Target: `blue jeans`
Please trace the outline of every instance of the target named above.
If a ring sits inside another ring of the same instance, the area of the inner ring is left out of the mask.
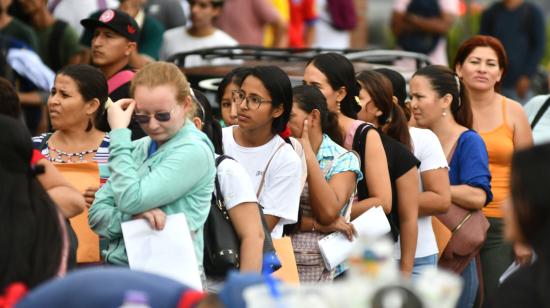
[[[476,260],[474,257],[464,270],[462,274],[463,284],[463,288],[456,307],[459,308],[469,308],[473,307],[476,297],[479,285],[477,273]]]
[[[411,277],[414,280],[418,278],[423,271],[429,268],[435,268],[437,265],[437,260],[438,254],[434,254],[428,256],[416,258],[414,260],[414,264],[412,272]]]

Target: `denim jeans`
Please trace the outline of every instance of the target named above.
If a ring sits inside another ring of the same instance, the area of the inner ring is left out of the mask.
[[[414,260],[414,264],[411,276],[412,279],[415,280],[418,278],[423,271],[429,268],[435,268],[437,265],[437,260],[438,254],[432,254],[434,255],[430,255],[423,257],[415,258]]]
[[[475,257],[467,266],[462,273],[463,287],[460,297],[456,306],[458,308],[473,308],[479,285],[476,263]]]

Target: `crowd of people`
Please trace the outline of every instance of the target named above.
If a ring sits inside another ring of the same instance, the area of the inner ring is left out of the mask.
[[[524,79],[532,73],[515,64],[524,48],[509,52],[510,40],[495,37],[509,34],[495,7],[483,18],[482,31],[496,36],[474,35],[462,43],[448,66],[446,56],[416,71],[408,81],[398,72],[387,68],[357,71],[349,59],[337,52],[319,53],[304,63],[302,85],[293,86],[286,72],[273,65],[242,66],[228,58],[236,67],[221,79],[214,101],[190,85],[181,68],[170,62],[176,53],[217,46],[261,45],[268,24],[273,46],[315,46],[314,41],[328,37],[312,35],[314,22],[333,11],[312,9],[331,7],[333,1],[289,1],[291,31],[267,1],[187,0],[191,26],[185,26],[185,14],[167,14],[166,7],[179,1],[133,1],[101,1],[79,20],[82,36],[59,14],[74,1],[19,0],[15,11],[30,18],[28,26],[11,15],[11,1],[0,1],[0,42],[36,51],[43,66],[33,66],[28,54],[18,55],[19,67],[9,55],[10,74],[0,78],[0,173],[4,182],[0,187],[0,242],[6,247],[0,253],[0,307],[93,306],[120,307],[128,290],[147,291],[150,307],[243,307],[242,291],[247,285],[267,281],[265,252],[273,241],[289,236],[300,283],[330,283],[348,276],[346,264],[328,270],[317,242],[328,234],[341,231],[350,241],[357,235],[352,221],[377,206],[383,209],[391,229],[387,236],[393,243],[393,258],[403,278],[415,282],[428,268],[445,268],[461,276],[463,287],[456,307],[485,307],[550,306],[547,290],[550,285],[549,257],[545,234],[550,226],[550,195],[545,186],[550,175],[550,145],[544,144],[548,118],[526,114],[519,100],[529,95]],[[182,213],[186,216],[204,292],[155,275],[130,271],[122,223],[143,218],[153,230],[163,231],[169,215]],[[209,239],[203,228],[220,201],[239,241],[236,268],[241,274],[215,273],[203,263]],[[412,5],[398,0],[391,25],[397,37],[439,22],[439,33],[444,33],[453,20],[449,0],[431,17],[408,12]],[[185,67],[223,64],[198,57],[186,59]],[[443,37],[437,35],[426,54],[445,50]],[[536,97],[535,114],[550,100]],[[400,38],[397,44],[419,46],[413,40]],[[518,1],[517,9],[524,11],[528,2]],[[333,25],[331,32],[350,33]],[[257,20],[244,24],[246,14]],[[534,128],[539,120],[540,140]],[[211,107],[218,105],[219,119]],[[517,97],[506,91],[512,86]]]

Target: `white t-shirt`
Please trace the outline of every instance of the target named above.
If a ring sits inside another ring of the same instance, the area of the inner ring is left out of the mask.
[[[448,168],[448,164],[445,155],[438,138],[431,130],[412,127],[409,129],[413,146],[413,153],[417,159],[421,162],[419,169],[419,188],[421,192],[424,191],[420,174],[426,171],[442,168]],[[418,219],[418,234],[415,258],[424,257],[438,253],[438,248],[432,226],[432,216],[420,216]],[[396,244],[396,249],[394,253],[397,259],[400,259],[400,240]]]
[[[302,174],[301,160],[292,147],[288,144],[278,135],[264,145],[256,147],[243,147],[236,143],[233,134],[234,127],[227,127],[223,129],[223,145],[225,154],[231,156],[241,164],[247,172],[256,192],[260,184],[264,170],[270,158],[273,157],[265,176],[263,188],[259,196],[258,201],[263,207],[264,214],[267,214],[281,218],[271,233],[272,238],[281,238],[283,231],[283,225],[297,223],[299,204],[299,200],[301,192],[301,178]],[[275,153],[281,144],[285,145]]]
[[[541,144],[546,142],[550,142],[550,107],[542,116],[536,125],[532,133],[533,134],[534,144]],[[538,112],[547,99],[550,98],[550,95],[540,95],[533,98],[523,107],[528,117],[529,123],[531,123]]]
[[[235,46],[239,43],[226,33],[218,29],[216,29],[214,33],[206,37],[198,37],[192,36],[187,32],[187,28],[183,27],[177,27],[164,32],[163,43],[160,52],[160,56],[161,60],[165,60],[171,56],[181,52],[185,52],[199,49],[226,46]],[[224,58],[220,58],[208,60],[204,59],[197,55],[186,57],[185,63],[185,67],[189,67],[207,65],[218,65],[227,63],[231,63],[231,59]]]
[[[447,49],[447,43],[444,35],[439,40],[439,41],[435,48],[428,56],[432,64],[435,64],[448,66]],[[459,14],[459,0],[438,0],[439,6],[441,11],[451,15],[458,16]],[[412,0],[395,0],[393,10],[400,13],[405,13],[411,1]]]
[[[257,199],[253,185],[246,171],[240,163],[233,159],[226,158],[217,166],[217,175],[220,186],[220,190],[223,196],[226,209],[229,210],[242,203],[252,202],[256,203]]]
[[[81,20],[89,17],[93,13],[101,9],[109,8],[114,9],[119,6],[120,2],[116,0],[105,0],[106,7],[100,7],[101,1],[95,0],[63,0],[57,4],[53,13],[54,17],[65,21],[80,35],[82,34],[84,29],[80,22]],[[50,0],[48,5],[50,6],[54,1]]]

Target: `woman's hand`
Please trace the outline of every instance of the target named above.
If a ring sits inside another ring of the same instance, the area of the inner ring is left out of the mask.
[[[113,103],[107,110],[107,115],[109,124],[112,130],[120,128],[127,128],[130,123],[135,107],[135,100],[128,98],[124,98],[126,99],[121,99]]]
[[[306,119],[303,124],[302,133],[301,137],[298,139],[300,143],[301,144],[305,154],[314,154],[313,151],[309,138],[309,121]],[[314,157],[317,155],[313,155]]]
[[[338,218],[331,223],[331,224],[327,226],[322,225],[317,229],[322,233],[342,232],[348,239],[348,240],[352,241],[353,237],[357,235],[357,232],[355,228],[352,223],[346,222],[346,221],[342,216],[338,216]]]
[[[88,187],[83,194],[84,198],[85,198],[86,206],[89,209],[93,203],[95,199],[95,193],[98,191],[99,187]]]
[[[513,247],[516,262],[522,266],[524,265],[528,265],[531,261],[532,257],[532,248],[527,245],[516,242]]]
[[[144,219],[148,221],[152,229],[162,231],[165,225],[166,218],[166,214],[161,210],[157,208],[155,208],[133,216],[134,219]]]

